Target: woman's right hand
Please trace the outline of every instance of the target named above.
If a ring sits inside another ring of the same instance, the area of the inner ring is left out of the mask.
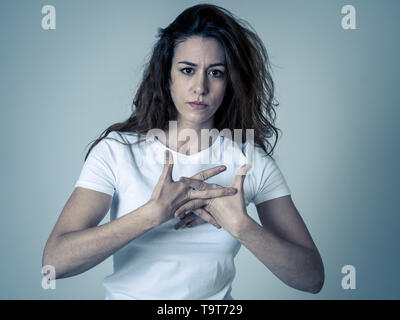
[[[184,178],[174,182],[172,178],[173,164],[173,158],[171,153],[167,149],[165,152],[165,164],[161,175],[154,189],[150,200],[157,208],[156,212],[158,224],[161,224],[173,218],[174,218],[174,213],[180,206],[188,201],[198,199],[208,199],[225,196],[232,195],[237,192],[237,188],[227,187],[219,187],[214,189],[198,190],[202,189],[203,181],[224,171],[227,167],[223,166],[219,166],[202,171],[191,178],[183,177]],[[214,219],[210,216],[208,217],[201,217],[207,221]]]

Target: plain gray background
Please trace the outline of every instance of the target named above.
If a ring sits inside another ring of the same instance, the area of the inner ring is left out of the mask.
[[[265,43],[271,60],[279,105],[277,125],[283,132],[275,152],[275,157],[292,191],[292,197],[321,253],[325,265],[326,279],[323,290],[316,296],[289,287],[277,278],[243,246],[236,259],[237,275],[234,281],[232,296],[236,299],[398,299],[399,241],[399,172],[398,167],[399,145],[399,44],[398,1],[277,1],[226,1],[210,1],[223,6],[252,25]],[[105,293],[100,281],[112,271],[112,260],[108,259],[93,269],[73,278],[57,280],[56,290],[43,290],[41,286],[41,258],[45,243],[79,175],[88,143],[98,136],[110,124],[124,120],[129,116],[131,102],[142,73],[142,67],[149,55],[158,27],[166,27],[180,12],[199,1],[56,1],[2,1],[0,5],[0,74],[2,202],[1,231],[0,299],[103,299]],[[341,268],[348,263],[356,267],[356,290],[344,290],[341,286]],[[357,30],[343,30],[341,7],[350,3],[356,8]],[[56,30],[43,30],[41,7],[48,4],[56,7]],[[255,217],[253,206],[248,213]]]

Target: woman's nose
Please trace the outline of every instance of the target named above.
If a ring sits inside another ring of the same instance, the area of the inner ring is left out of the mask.
[[[207,76],[205,73],[206,72],[199,72],[195,77],[194,89],[194,93],[198,95],[203,95],[207,94],[208,91]]]

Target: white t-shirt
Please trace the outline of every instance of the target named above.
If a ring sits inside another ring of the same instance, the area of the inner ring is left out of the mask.
[[[114,273],[104,279],[103,284],[106,289],[106,299],[230,299],[231,285],[235,275],[234,258],[241,246],[240,242],[223,228],[218,229],[208,223],[194,227],[175,230],[174,226],[180,219],[174,218],[152,229],[133,240],[113,254]],[[155,138],[148,138],[143,142],[129,147],[111,139],[103,139],[93,148],[84,164],[79,178],[75,185],[109,194],[113,197],[110,213],[111,220],[117,219],[143,205],[149,200],[163,169],[164,153],[166,148],[173,154],[174,164],[172,175],[175,182],[182,176],[189,177],[203,170],[220,165],[226,165],[227,170],[205,181],[227,187],[234,180],[237,169],[246,163],[252,163],[252,168],[248,172],[244,181],[244,195],[246,206],[251,202],[256,204],[290,194],[290,190],[281,172],[275,162],[259,147],[254,147],[251,159],[250,152],[243,153],[240,147],[230,139],[220,135],[210,147],[190,156],[170,149]],[[138,141],[138,135],[134,133],[112,132],[107,137],[130,143]]]

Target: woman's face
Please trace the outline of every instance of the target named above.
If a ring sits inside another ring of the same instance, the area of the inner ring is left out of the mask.
[[[178,44],[175,49],[173,60],[172,59],[170,90],[171,96],[178,112],[178,122],[184,122],[185,126],[194,127],[207,127],[212,128],[214,115],[222,103],[227,83],[226,67],[224,50],[218,41],[213,38],[206,38],[194,36]],[[189,102],[195,102],[198,101],[206,105],[201,107],[192,106]]]

